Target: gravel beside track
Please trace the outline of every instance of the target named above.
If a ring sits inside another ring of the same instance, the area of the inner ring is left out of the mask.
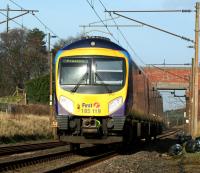
[[[114,173],[112,172],[119,173],[183,173],[180,161],[181,156],[175,157],[175,158],[168,155],[168,150],[170,146],[176,143],[175,137],[175,133],[171,132],[170,131],[171,135],[170,136],[166,135],[162,135],[160,139],[147,145],[142,142],[134,145],[134,144],[126,151],[119,154],[119,155],[107,160],[87,168],[77,171],[76,173]]]
[[[128,155],[120,155],[113,158],[105,161],[101,163],[95,165],[88,168],[77,171],[77,173],[89,173],[87,172],[94,173],[114,173],[112,172],[119,173],[170,173],[179,172],[179,168],[177,164],[174,160],[170,160],[170,158],[166,157],[166,158],[161,157],[157,152],[141,151],[136,153]]]

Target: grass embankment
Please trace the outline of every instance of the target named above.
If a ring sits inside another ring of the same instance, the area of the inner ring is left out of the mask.
[[[198,173],[200,172],[200,154],[199,152],[197,153],[185,153],[182,157],[182,159],[180,163],[182,163],[183,167],[183,169],[185,172]]]
[[[0,144],[5,143],[14,143],[18,142],[31,140],[46,139],[50,139],[51,137],[51,130],[48,116],[26,115],[23,114],[19,115],[14,115],[10,114],[0,113]]]
[[[183,154],[177,156],[173,156],[172,159],[173,163],[178,167],[179,171],[179,172],[194,173],[200,173],[200,152],[192,153],[187,153],[184,148],[183,150]]]

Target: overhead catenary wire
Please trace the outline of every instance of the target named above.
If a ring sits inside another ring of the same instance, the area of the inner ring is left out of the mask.
[[[92,25],[102,23],[101,21],[94,21],[96,22],[92,22],[87,25]],[[101,20],[105,22],[106,22],[114,19],[110,18],[109,19]],[[117,17],[113,17],[116,19],[120,18],[120,16],[115,16]]]
[[[17,6],[18,7],[22,9],[24,9],[24,8],[12,0],[8,0]]]
[[[90,0],[86,0],[86,1],[90,7],[91,7],[95,14],[99,19],[105,27],[108,32],[115,41],[119,43],[119,41],[117,40],[109,29],[99,15],[95,9],[93,4],[88,1]]]
[[[42,20],[33,13],[31,13],[40,23],[54,35],[58,37],[60,39],[61,39],[56,33],[43,22],[42,21]],[[146,65],[146,64],[137,54],[130,44],[129,43],[126,45],[130,45],[128,47],[130,46],[130,48],[134,53],[135,56],[138,57],[143,64]],[[117,28],[120,31],[118,32],[122,32],[118,26],[117,25],[116,21],[114,19],[118,18],[121,16],[113,17],[111,13],[109,13],[111,17],[112,18],[107,20],[111,20],[115,21],[115,24]],[[103,21],[94,8],[94,5],[87,0],[88,3],[94,11],[97,16],[99,16],[99,18],[101,22]],[[23,7],[18,4],[14,1],[12,0],[8,0],[17,6],[22,9],[24,9]],[[112,36],[115,41],[119,42],[113,35],[110,31],[107,26],[105,26],[109,31],[110,35]],[[107,10],[105,6],[102,2],[101,0],[99,0],[99,1],[104,8],[106,10]],[[125,37],[125,39],[127,43],[127,39]],[[104,21],[103,24],[105,25]],[[123,36],[123,33],[122,34]]]
[[[6,15],[4,15],[5,14],[1,12],[1,14],[4,14],[2,15],[6,16],[7,20],[1,21],[0,24],[5,23],[8,21],[15,19],[24,15],[28,14],[29,12],[28,11],[24,13],[11,18]]]
[[[165,101],[168,105],[168,107],[170,107],[172,109],[183,109],[181,108],[185,107],[185,102],[182,100],[178,100],[178,98],[171,96],[173,95],[169,95],[164,97]]]
[[[115,12],[112,13],[121,17],[123,17],[127,19],[143,25],[154,29],[157,30],[161,31],[162,32],[166,33],[170,35],[173,35],[174,36],[190,42],[194,43],[194,40],[190,39],[180,35],[173,33],[157,27],[143,22],[129,17],[125,16]]]
[[[49,31],[58,38],[61,39],[61,37],[60,37],[49,27],[33,12],[31,14],[38,20],[40,24],[41,24]],[[15,5],[23,10],[25,10],[25,9],[14,1],[12,0],[8,0]]]
[[[119,27],[117,23],[111,13],[109,13],[109,14],[113,21],[117,29],[123,38],[127,45],[134,54],[141,62],[142,64],[146,65],[146,63],[141,59],[133,48],[130,44],[128,40],[126,38],[124,34]],[[107,9],[101,0],[99,0],[100,4],[101,4],[105,11],[107,11]]]
[[[189,81],[189,78],[186,78],[176,74],[172,72],[170,72],[165,69],[163,69],[154,65],[150,65],[154,67],[154,68],[158,68],[156,69],[166,72],[164,73],[168,73],[179,78],[183,79],[187,81]]]
[[[42,21],[39,17],[34,14],[36,13],[32,13],[32,14],[41,24],[55,36],[59,38],[60,39],[62,38],[60,37],[51,29],[43,22]]]
[[[163,63],[161,64],[145,64],[148,66],[154,65],[165,66],[191,66],[191,63],[183,63],[179,64],[181,63],[175,63],[177,64],[173,63],[175,64],[171,63],[170,64],[168,63]]]
[[[27,28],[23,26],[25,25],[19,23],[13,19],[11,18],[7,18],[12,21],[19,26],[23,28]],[[1,14],[6,17],[7,17],[4,13],[0,12],[0,14]],[[51,44],[49,44],[53,47],[55,45]],[[45,40],[45,43],[47,43],[47,40]]]
[[[96,30],[92,29],[94,30],[90,30],[86,32],[85,30],[85,34],[87,34],[93,32],[100,32],[105,34],[109,34],[110,33],[100,30]]]
[[[17,22],[13,19],[8,17],[9,18],[7,19],[12,21],[21,27],[24,28],[24,26]],[[1,14],[6,17],[8,16],[2,12],[0,12],[0,14]],[[0,21],[0,23],[1,23],[1,22]]]
[[[176,98],[185,106],[186,103],[179,97],[174,97]]]

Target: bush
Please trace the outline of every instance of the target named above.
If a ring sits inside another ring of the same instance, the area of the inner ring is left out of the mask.
[[[27,95],[27,99],[28,103],[39,103],[48,104],[49,100],[49,75],[45,75],[47,76],[44,76],[30,80],[31,81],[26,82],[25,87],[25,88]]]

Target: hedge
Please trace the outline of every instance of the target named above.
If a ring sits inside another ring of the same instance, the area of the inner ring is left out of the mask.
[[[27,96],[27,99],[28,103],[39,103],[48,104],[49,100],[49,75],[45,75],[38,78],[33,79],[26,82],[25,87],[26,92]]]

